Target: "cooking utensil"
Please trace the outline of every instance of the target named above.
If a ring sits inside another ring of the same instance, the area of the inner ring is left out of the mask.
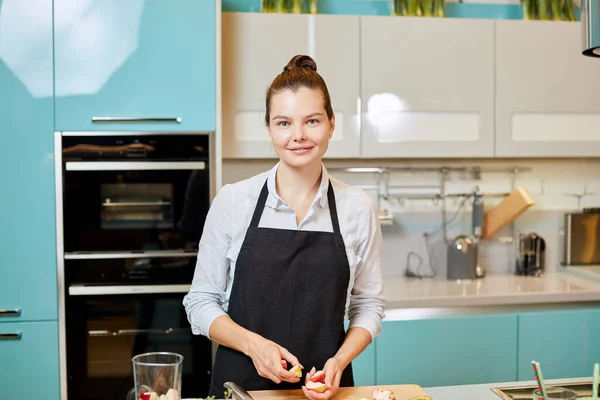
[[[234,382],[225,382],[223,386],[227,389],[231,389],[232,393],[234,399],[243,400],[253,400],[253,397],[247,392],[243,386]]]

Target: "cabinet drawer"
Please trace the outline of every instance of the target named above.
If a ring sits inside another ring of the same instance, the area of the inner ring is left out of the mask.
[[[58,400],[60,396],[59,390],[59,359],[58,326],[57,322],[24,322],[20,323],[0,323],[0,363],[1,389],[3,399],[29,399]]]

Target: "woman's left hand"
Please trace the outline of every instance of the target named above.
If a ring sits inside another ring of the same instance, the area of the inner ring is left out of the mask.
[[[323,369],[325,376],[325,382],[327,389],[322,393],[307,389],[304,385],[302,389],[307,399],[312,400],[326,400],[331,398],[337,393],[343,369],[342,363],[332,356],[326,363]],[[316,371],[314,367],[307,373],[306,377],[305,384]]]

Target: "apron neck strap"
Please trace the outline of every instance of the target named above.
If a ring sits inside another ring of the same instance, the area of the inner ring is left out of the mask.
[[[258,227],[266,202],[268,195],[268,188],[267,181],[265,181],[260,194],[251,220],[250,227]],[[334,193],[331,181],[329,181],[327,194],[328,200],[328,204],[334,233],[340,233],[339,221],[338,217],[337,210]]]

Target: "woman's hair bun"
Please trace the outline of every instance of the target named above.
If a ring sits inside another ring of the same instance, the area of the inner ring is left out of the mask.
[[[292,70],[296,68],[302,68],[309,69],[316,72],[317,71],[317,67],[316,63],[310,56],[306,55],[296,55],[290,60],[283,70],[284,72]]]

